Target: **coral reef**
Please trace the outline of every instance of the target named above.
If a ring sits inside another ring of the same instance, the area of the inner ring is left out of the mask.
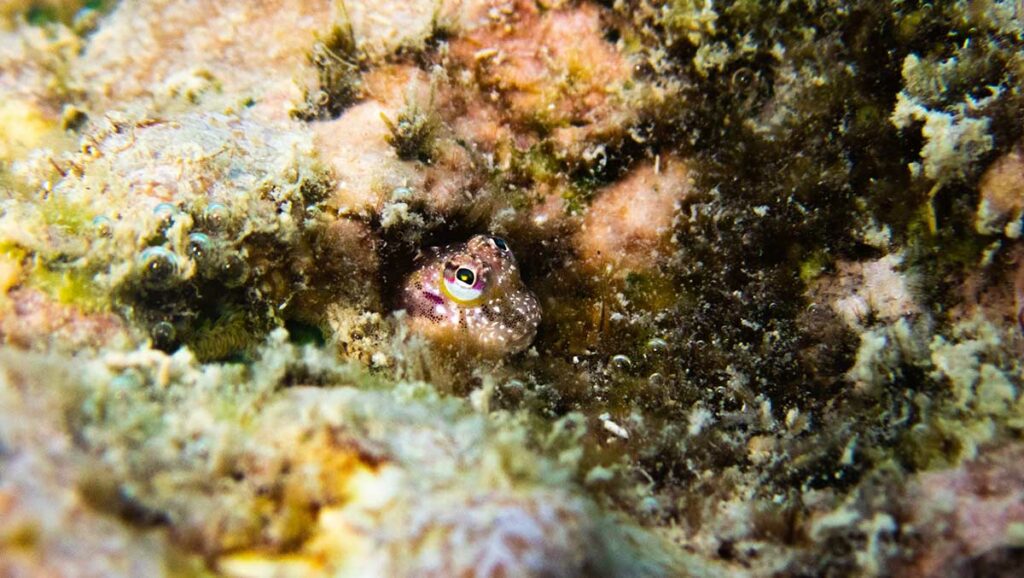
[[[0,1],[0,519],[0,574],[20,576],[753,576],[1012,575],[1022,562],[1021,437],[1024,433],[1024,245],[1020,239],[1024,201],[1024,8],[1016,0],[797,0],[776,4],[734,0],[323,0],[117,1]]]
[[[105,549],[114,560],[139,539],[147,546],[135,552],[137,568],[162,564],[176,551],[184,565],[189,551],[211,558],[225,575],[337,575],[574,575],[587,567],[598,573],[612,543],[628,552],[633,548],[588,500],[572,490],[564,464],[573,458],[572,434],[552,430],[545,444],[563,453],[562,465],[527,448],[533,433],[511,415],[477,413],[461,400],[441,397],[427,384],[382,382],[357,366],[341,363],[328,351],[288,344],[286,331],[274,332],[250,372],[238,366],[202,364],[184,350],[172,356],[146,349],[102,355],[84,362],[75,375],[68,372],[70,358],[5,356],[2,385],[4,409],[25,418],[0,432],[5,447],[3,484],[7,497],[3,544],[17,553],[6,568],[17,571],[74,564],[80,552],[63,544],[93,526],[113,528]],[[41,506],[19,505],[71,483],[76,497],[64,510],[48,511],[46,521],[32,518]],[[37,435],[63,441],[43,463],[28,450]],[[83,509],[72,536],[62,536],[61,517]],[[661,561],[637,561],[636,570],[672,563],[664,544]],[[168,529],[148,538],[132,538],[131,527]],[[283,387],[289,382],[332,384],[328,387]],[[36,488],[26,489],[32,475],[38,476]],[[93,560],[96,575],[106,560]],[[650,543],[641,546],[656,553],[659,547]]]

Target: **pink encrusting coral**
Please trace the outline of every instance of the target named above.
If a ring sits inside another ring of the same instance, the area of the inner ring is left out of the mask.
[[[21,288],[10,291],[2,300],[3,313],[0,317],[0,339],[5,343],[32,349],[60,349],[72,351],[94,348],[110,348],[126,345],[131,342],[128,329],[121,318],[108,312],[90,312],[74,305],[62,303],[56,298],[36,289]]]
[[[441,97],[437,79],[415,67],[386,65],[364,74],[362,83],[365,99],[348,109],[335,119],[315,122],[310,125],[318,155],[333,171],[337,183],[328,204],[340,214],[369,217],[391,212],[393,222],[398,222],[395,213],[411,207],[434,214],[448,214],[479,194],[484,181],[484,173],[476,164],[472,150],[457,142],[442,123],[438,103]]]
[[[990,568],[994,575],[1004,576],[998,569],[1013,564],[1013,560],[1020,560],[1019,550],[1024,537],[1024,447],[1018,443],[983,453],[980,457],[957,468],[919,474],[911,487],[909,500],[914,506],[910,513],[910,523],[919,528],[927,541],[910,564],[900,570],[902,575],[914,577],[931,577],[962,575],[971,566],[978,569]]]
[[[664,157],[637,167],[618,182],[597,192],[589,208],[577,237],[577,246],[583,263],[594,271],[610,273],[614,276],[624,276],[630,272],[652,271],[672,250],[672,228],[681,204],[692,190],[692,177],[684,160],[673,157]]]
[[[1024,144],[1018,143],[1015,147],[992,163],[981,177],[978,185],[980,197],[978,205],[975,224],[978,231],[987,234],[997,233],[1005,230],[1007,237],[1018,238],[1021,233],[1021,219],[1024,212]]]
[[[400,575],[439,578],[450,576],[462,578],[497,578],[509,576],[565,578],[582,575],[586,569],[586,554],[593,529],[584,504],[572,495],[556,491],[522,493],[503,491],[495,491],[466,496],[454,496],[449,500],[441,497],[433,510],[414,512],[406,522],[394,559]],[[402,552],[410,545],[414,547],[413,552]]]
[[[564,138],[555,139],[570,144],[607,130],[619,128],[630,114],[622,104],[625,85],[632,80],[632,68],[628,59],[602,36],[601,11],[589,2],[572,8],[543,10],[532,3],[520,2],[516,9],[494,13],[488,25],[472,30],[452,44],[452,52],[461,64],[474,72],[484,93],[492,90],[504,113],[518,123],[540,122],[568,132]]]

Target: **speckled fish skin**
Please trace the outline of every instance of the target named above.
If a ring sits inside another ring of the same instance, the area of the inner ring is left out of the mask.
[[[401,303],[407,313],[411,328],[436,343],[491,356],[503,356],[521,352],[529,346],[535,336],[541,315],[541,310],[537,299],[522,282],[516,260],[509,245],[501,238],[477,234],[466,242],[430,249],[417,268],[407,279],[402,292]]]

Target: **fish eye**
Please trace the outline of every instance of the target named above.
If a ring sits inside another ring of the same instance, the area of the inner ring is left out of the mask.
[[[490,239],[495,246],[502,251],[509,251],[509,247],[506,241],[499,237],[491,237]]]
[[[459,267],[455,274],[455,279],[467,286],[471,287],[475,283],[476,277],[475,273],[470,269],[466,267]]]
[[[443,294],[458,305],[467,306],[476,305],[483,294],[485,287],[476,271],[466,266],[460,266],[456,268],[451,267],[442,273],[441,288]]]

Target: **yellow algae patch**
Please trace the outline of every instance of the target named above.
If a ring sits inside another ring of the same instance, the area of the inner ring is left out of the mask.
[[[57,128],[57,122],[46,114],[43,110],[29,102],[23,100],[2,98],[0,102],[0,162],[16,160],[26,152],[41,145]]]
[[[331,430],[326,429],[308,433],[309,437],[298,442],[288,478],[284,487],[281,507],[275,516],[275,534],[285,541],[302,541],[300,549],[285,553],[256,550],[246,550],[221,557],[217,563],[218,570],[228,576],[241,578],[363,575],[364,562],[372,551],[369,540],[341,512],[375,507],[388,486],[386,473],[394,468],[379,468],[365,460],[354,447],[345,443]],[[331,504],[315,511],[313,504]]]
[[[343,434],[332,428],[323,428],[306,434],[305,439],[301,439],[290,454],[293,471],[301,472],[301,475],[291,476],[288,483],[292,487],[286,488],[286,493],[291,492],[308,494],[315,493],[316,500],[321,503],[334,503],[346,501],[351,498],[353,489],[352,484],[359,474],[374,471],[375,466],[367,461],[360,453],[358,448]]]
[[[61,304],[76,306],[86,313],[98,312],[105,310],[108,302],[106,295],[94,281],[91,274],[78,268],[59,271],[52,270],[41,264],[37,264],[30,273],[30,284],[39,289]]]
[[[323,564],[305,557],[296,555],[270,556],[256,552],[245,552],[222,558],[218,564],[218,570],[229,577],[236,578],[298,578],[323,575],[324,571]]]
[[[360,528],[357,522],[367,514],[372,514],[389,501],[398,488],[398,480],[403,476],[396,467],[386,467],[376,471],[364,471],[353,476],[351,483],[352,498],[348,505],[323,509],[320,513],[316,532],[305,549],[309,556],[330,561],[331,576],[374,576],[383,575],[379,560],[380,551],[367,534],[365,527]]]
[[[22,263],[23,256],[11,251],[0,252],[0,309],[5,309],[11,304],[7,296],[8,292],[21,281],[22,273]]]

